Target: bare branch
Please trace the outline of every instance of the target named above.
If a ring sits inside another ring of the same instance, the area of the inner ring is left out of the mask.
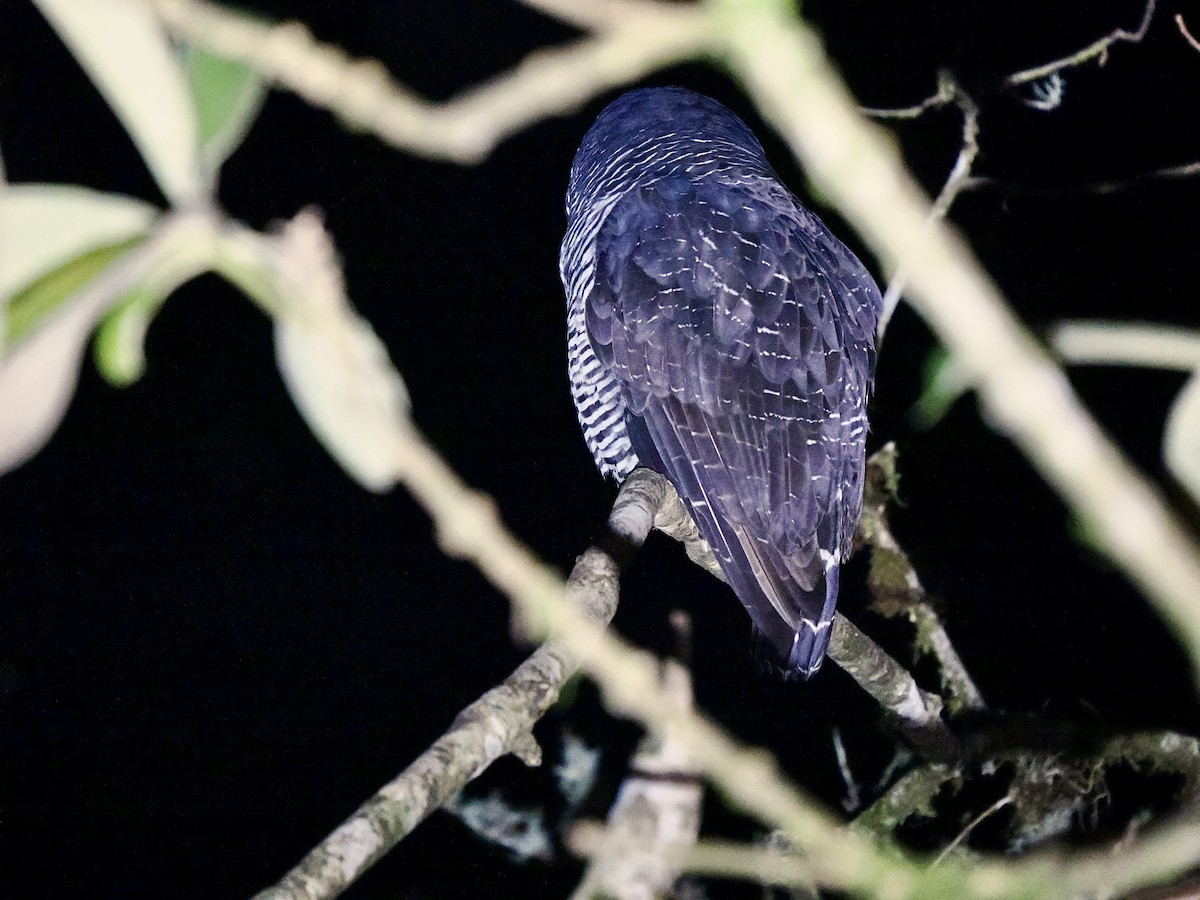
[[[248,64],[271,83],[288,88],[312,104],[338,114],[349,126],[373,133],[385,143],[421,155],[467,163],[479,162],[502,140],[543,118],[569,112],[603,91],[637,79],[654,70],[696,56],[709,41],[708,21],[691,8],[636,2],[607,3],[597,0],[581,5],[573,16],[566,4],[540,0],[529,2],[581,21],[604,17],[608,27],[597,35],[563,48],[536,51],[511,71],[475,87],[443,104],[431,103],[395,81],[378,60],[355,60],[336,47],[316,41],[301,23],[269,25],[202,0],[149,0],[174,36],[218,54]]]
[[[946,217],[953,202],[962,191],[970,185],[971,171],[979,152],[979,110],[977,105],[949,76],[943,76],[939,93],[948,92],[949,98],[958,105],[963,117],[961,147],[955,162],[941,190],[931,206],[930,219],[941,219]],[[908,281],[904,269],[898,269],[893,275],[883,297],[883,306],[876,333],[882,338]]]
[[[290,898],[328,898],[336,896],[427,817],[502,756],[511,752],[532,766],[540,763],[540,750],[530,730],[557,699],[563,685],[579,667],[579,652],[559,639],[549,639],[504,681],[462,711],[445,734],[393,781],[383,787],[274,886],[258,895],[259,900]],[[579,559],[566,586],[567,600],[591,622],[602,624],[610,620],[617,606],[619,554],[594,545]],[[663,494],[655,482],[636,472],[623,484],[608,521],[608,532],[629,550],[642,544]]]
[[[1066,361],[1075,364],[1091,364],[1145,367],[1184,371],[1200,371],[1200,330],[1146,323],[1094,320],[1062,321],[1050,330],[1049,339],[1052,346]]]
[[[1156,0],[1148,0],[1144,8],[1142,18],[1136,30],[1131,32],[1123,28],[1117,28],[1108,35],[1070,55],[1048,63],[1012,74],[1006,80],[1006,84],[1013,86],[1034,82],[1065,69],[1079,66],[1095,59],[1101,66],[1106,62],[1109,49],[1115,44],[1122,42],[1138,43],[1143,39],[1148,31],[1156,6]]]
[[[951,715],[986,707],[982,696],[954,647],[937,613],[929,603],[925,590],[909,558],[891,532],[887,514],[888,505],[895,499],[894,486],[898,479],[896,447],[890,442],[874,454],[868,462],[862,511],[856,537],[872,550],[868,582],[874,599],[873,608],[886,615],[903,614],[915,625],[917,652],[931,654],[938,663],[941,684],[946,693],[947,705]]]
[[[930,865],[935,866],[940,864],[965,840],[969,837],[971,833],[978,825],[1001,809],[1013,802],[1012,795],[1005,795],[992,804],[972,819],[938,855]]]
[[[1074,185],[1058,186],[1031,185],[1016,183],[989,176],[971,175],[963,186],[967,191],[988,188],[1011,194],[1052,197],[1075,196],[1082,194],[1113,194],[1133,189],[1154,181],[1189,178],[1200,175],[1200,160],[1188,163],[1149,170],[1123,179],[1115,179]]]
[[[911,675],[868,636],[839,613],[834,622],[827,656],[851,676],[871,696],[893,715],[903,732],[924,755],[939,759],[949,758],[955,751],[955,741],[940,718],[942,699],[921,690]],[[700,536],[697,528],[673,489],[668,489],[664,503],[655,522],[655,527],[684,544],[689,557],[698,565],[723,581],[725,577],[712,551]]]
[[[930,764],[911,771],[898,780],[887,792],[859,815],[851,825],[852,830],[880,839],[892,840],[896,830],[915,815],[933,816],[932,801],[949,781],[961,778],[961,774],[956,768],[943,764]]]
[[[1122,28],[1115,29],[1108,35],[1070,55],[1042,65],[1014,73],[1005,78],[1004,83],[1010,87],[1038,81],[1072,67],[1076,67],[1097,58],[1102,66],[1106,60],[1108,51],[1113,44],[1120,42],[1139,43],[1147,33],[1156,5],[1156,0],[1147,0],[1142,19],[1136,31],[1132,32]],[[931,109],[939,108],[956,101],[957,88],[942,74],[939,78],[938,91],[913,106],[890,109],[884,108],[858,107],[862,114],[876,119],[907,120],[918,118]],[[1182,23],[1182,15],[1176,15],[1176,21],[1186,38],[1190,38]]]
[[[900,729],[922,755],[929,759],[941,761],[952,759],[957,752],[957,743],[941,718],[942,699],[919,688],[911,674],[844,616],[839,614],[834,620],[828,653],[830,658],[849,675],[886,710],[896,717]]]
[[[1174,20],[1180,32],[1189,45],[1200,53],[1200,41],[1191,34],[1186,25],[1182,13],[1177,13]]]
[[[601,897],[619,900],[649,900],[666,895],[681,873],[684,860],[699,835],[702,794],[700,776],[692,766],[686,749],[673,740],[669,731],[660,737],[648,735],[631,762],[631,773],[622,783],[603,834],[588,855],[592,858],[583,879],[573,895],[578,900]],[[682,710],[692,708],[691,679],[682,663],[670,659],[663,664],[662,681],[663,691],[674,698]]]
[[[859,111],[864,115],[874,118],[889,120],[909,120],[918,118],[931,109],[943,107],[954,100],[957,89],[953,82],[944,77],[939,77],[938,84],[938,91],[916,104],[908,107],[896,108],[880,108],[860,107]]]

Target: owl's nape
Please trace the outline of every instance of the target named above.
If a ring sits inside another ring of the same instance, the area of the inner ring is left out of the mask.
[[[726,108],[706,97],[674,87],[628,92],[606,108],[586,135],[573,163],[567,202],[568,228],[559,260],[568,303],[568,359],[571,388],[586,441],[601,472],[622,479],[640,463],[665,475],[675,486],[752,620],[756,641],[770,667],[786,677],[809,677],[818,669],[826,651],[837,598],[839,566],[849,553],[862,502],[867,402],[874,371],[874,333],[882,302],[878,289],[861,263],[779,181],[750,130]]]

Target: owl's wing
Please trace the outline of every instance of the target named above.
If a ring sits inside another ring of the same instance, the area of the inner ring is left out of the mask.
[[[783,671],[811,675],[823,657],[836,602],[838,566],[849,550],[861,503],[866,427],[865,408],[874,365],[874,328],[880,300],[876,286],[858,260],[776,182],[729,184],[666,179],[626,195],[609,213],[596,239],[596,277],[586,305],[588,337],[599,359],[618,380],[628,409],[626,427],[640,462],[665,474],[678,489],[730,582]]]

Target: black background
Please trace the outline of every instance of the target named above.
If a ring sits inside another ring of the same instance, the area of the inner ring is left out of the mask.
[[[107,386],[89,361],[64,425],[38,457],[0,481],[0,893],[15,897],[242,897],[268,884],[437,736],[461,707],[505,676],[527,651],[510,639],[506,604],[473,569],[438,554],[425,518],[402,491],[374,497],[350,482],[312,438],[291,404],[273,363],[269,322],[230,287],[210,276],[179,290],[150,329],[147,375],[126,391]],[[597,476],[579,435],[566,385],[564,309],[556,269],[568,165],[579,139],[608,96],[572,117],[534,124],[473,169],[413,158],[356,133],[286,93],[276,93],[222,177],[221,198],[229,213],[260,229],[310,203],[321,207],[340,248],[352,299],[384,339],[411,392],[417,421],[468,482],[494,496],[513,530],[564,571],[601,522],[614,490]],[[1200,157],[1200,55],[1183,42],[1164,3],[1144,44],[1114,48],[1106,65],[1068,71],[1063,108],[1039,113],[996,86],[997,76],[1058,57],[1140,17],[1139,2],[808,2],[804,4],[860,101],[874,107],[909,105],[932,92],[938,68],[951,67],[983,102],[981,174],[1055,193],[984,190],[961,199],[952,215],[1022,317],[1037,330],[1062,317],[1100,316],[1197,325],[1199,180],[1157,181],[1109,196],[1075,189]],[[932,337],[909,310],[900,309],[880,361],[872,440],[899,443],[904,504],[894,521],[987,699],[998,708],[1049,713],[1102,729],[1161,726],[1195,732],[1197,710],[1182,655],[1138,593],[1078,539],[1068,513],[1008,442],[991,433],[968,398],[930,432],[909,425]],[[831,804],[840,796],[829,731],[840,727],[864,781],[875,779],[889,751],[870,701],[830,665],[808,686],[785,688],[758,680],[748,658],[748,621],[728,590],[689,565],[677,547],[656,538],[630,570],[616,625],[637,643],[667,647],[666,612],[683,607],[694,617],[698,702],[744,739],[776,749],[790,773]],[[26,0],[0,0],[0,135],[10,180],[75,183],[159,199],[129,140],[55,36]],[[434,99],[447,98],[573,32],[512,2],[263,2],[258,11],[306,20],[320,38],[383,61],[400,80]],[[439,812],[348,893],[351,897],[562,896],[579,874],[569,859],[520,867]],[[1181,374],[1095,368],[1070,373],[1083,398],[1120,445],[1197,521],[1159,464],[1161,425]],[[603,814],[637,730],[602,717],[588,689],[539,731],[552,759],[562,724],[606,747],[604,774],[587,812]],[[906,158],[928,190],[937,190],[958,149],[958,115],[949,109],[893,129]],[[780,171],[804,197],[807,184],[739,89],[717,70],[689,65],[648,79],[710,92],[748,118]],[[469,792],[501,790],[516,803],[551,802],[550,775],[505,759]],[[902,636],[865,614],[862,561],[843,577],[843,608],[902,650]],[[747,838],[755,833],[710,799],[709,830]],[[860,248],[834,211],[813,203],[833,228]]]

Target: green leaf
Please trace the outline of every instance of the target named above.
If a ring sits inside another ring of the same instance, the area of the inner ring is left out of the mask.
[[[76,186],[55,184],[21,184],[0,188],[0,288],[0,301],[52,269],[70,261],[89,249],[146,234],[160,212],[145,202],[120,195],[95,191]]]
[[[124,240],[90,249],[74,259],[50,271],[11,297],[6,309],[5,348],[12,349],[35,331],[40,323],[112,263],[145,240],[144,234]]]
[[[164,256],[133,290],[120,300],[102,322],[95,335],[94,358],[101,375],[115,387],[127,387],[141,377],[145,369],[145,339],[150,323],[168,297],[182,284],[210,269],[213,261],[209,248],[202,245],[188,245],[176,253]]]
[[[165,195],[176,204],[191,203],[204,196],[205,185],[200,160],[196,116],[180,61],[150,3],[137,0],[34,0],[120,119]]]
[[[188,47],[185,58],[188,81],[197,115],[202,161],[208,173],[212,176],[242,142],[261,108],[266,92],[264,82],[252,68],[243,63],[225,58],[195,47]]]
[[[1191,495],[1196,502],[1200,505],[1200,371],[1192,375],[1175,399],[1168,414],[1165,427],[1163,450],[1166,466],[1173,476]]]
[[[309,318],[285,314],[276,320],[275,342],[278,365],[290,395],[316,437],[347,473],[370,491],[385,492],[398,480],[400,454],[399,436],[408,428],[409,402],[407,392],[383,345],[368,323],[347,306]]]
[[[96,332],[94,340],[94,359],[100,374],[113,386],[126,387],[138,380],[145,371],[144,341],[151,320],[169,294],[171,290],[157,290],[154,286],[147,284],[138,287],[111,313],[105,318]]]
[[[333,243],[315,210],[303,210],[283,228],[273,244],[273,272],[277,281],[275,320],[275,345],[278,365],[291,397],[316,437],[347,473],[369,490],[383,493],[398,481],[411,425],[409,397],[402,379],[390,359],[385,345],[349,302]]]
[[[923,370],[924,391],[910,410],[909,417],[914,426],[923,430],[928,430],[936,425],[967,390],[968,385],[952,355],[943,347],[937,347],[927,355]]]

